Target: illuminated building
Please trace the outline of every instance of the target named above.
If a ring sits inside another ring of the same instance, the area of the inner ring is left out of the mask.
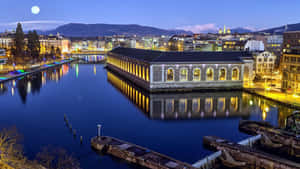
[[[243,51],[246,43],[246,41],[234,40],[224,40],[222,44],[222,51]]]
[[[127,48],[116,48],[108,53],[108,68],[117,72],[124,76],[138,85],[150,91],[174,91],[181,90],[204,89],[242,89],[244,82],[248,83],[250,78],[252,80],[253,61],[252,54],[245,52],[166,52]]]
[[[276,59],[277,58],[273,53],[266,51],[264,52],[258,53],[258,54],[255,58],[255,66],[256,74],[263,76],[270,75],[272,75],[272,73],[275,69],[275,65]]]
[[[169,39],[168,45],[169,47],[170,52],[171,51],[190,51],[194,49],[193,38],[193,36],[189,35],[175,35],[173,36]]]
[[[266,47],[268,51],[275,52],[281,52],[282,45],[283,41],[283,35],[268,35],[267,38],[267,47]]]
[[[300,92],[300,31],[293,31],[289,32],[285,32],[283,36],[283,54],[281,58],[280,67],[282,75],[282,89],[286,91],[295,93]]]
[[[69,53],[70,51],[70,40],[67,39],[63,37],[58,34],[56,35],[51,35],[47,36],[43,35],[40,36],[41,54],[49,54],[51,52],[51,48],[54,47],[54,49],[58,48],[60,49],[62,53]]]
[[[228,28],[226,28],[225,24],[223,29],[220,28],[218,33],[221,34],[231,34],[231,30]]]
[[[264,51],[264,43],[262,41],[256,40],[248,40],[245,45],[244,48],[246,51],[254,52],[259,51]]]

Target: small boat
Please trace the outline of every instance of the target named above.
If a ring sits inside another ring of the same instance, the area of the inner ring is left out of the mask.
[[[300,169],[300,164],[284,159],[278,157],[271,154],[266,153],[250,147],[231,142],[221,138],[213,136],[205,136],[203,139],[203,143],[205,146],[218,151],[221,151],[221,160],[224,166],[231,168],[254,169],[254,168],[273,169]]]
[[[256,135],[260,134],[262,137],[260,141],[261,146],[264,148],[275,151],[279,153],[284,153],[289,156],[296,159],[298,161],[300,157],[300,139],[298,134],[297,136],[297,133],[282,129],[273,126],[266,122],[248,121],[240,121],[239,128],[239,130],[245,133],[252,135]]]

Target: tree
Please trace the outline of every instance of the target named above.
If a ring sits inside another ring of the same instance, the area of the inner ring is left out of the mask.
[[[54,46],[51,46],[50,53],[50,57],[53,58],[54,58],[55,54],[55,50]]]
[[[61,51],[59,47],[57,47],[56,50],[55,54],[57,58],[60,58],[61,56]]]
[[[3,129],[0,133],[0,166],[6,166],[9,164],[12,168],[19,169],[24,168],[25,165],[27,160],[23,155],[23,152],[21,144],[19,144],[20,139],[20,135],[18,133],[16,128],[14,127],[10,129]]]
[[[36,163],[37,163],[47,168],[48,169],[80,169],[80,164],[77,159],[73,156],[68,154],[65,150],[61,148],[45,147],[44,147],[42,151],[36,155]]]
[[[22,26],[19,22],[16,29],[16,33],[14,38],[13,41],[12,51],[11,52],[15,59],[16,58],[23,58],[24,56],[24,49],[25,45],[24,38],[24,33],[22,27]]]
[[[32,59],[36,60],[39,59],[40,51],[40,45],[39,36],[35,30],[33,32],[29,31],[28,33],[28,37],[27,50],[28,55],[32,57]]]

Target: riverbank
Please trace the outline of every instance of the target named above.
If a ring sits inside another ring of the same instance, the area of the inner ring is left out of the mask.
[[[271,90],[268,90],[260,88],[245,88],[244,91],[248,93],[262,97],[265,99],[271,100],[277,103],[282,104],[288,107],[295,109],[300,109],[300,96],[295,96],[297,95],[290,94],[275,90],[269,89]]]
[[[59,66],[63,64],[70,63],[79,59],[68,58],[70,59],[64,59],[59,61],[55,61],[48,64],[44,64],[37,67],[26,70],[21,69],[5,74],[0,75],[0,83],[1,83],[12,80],[28,75],[33,74],[40,71],[47,70],[47,69]]]

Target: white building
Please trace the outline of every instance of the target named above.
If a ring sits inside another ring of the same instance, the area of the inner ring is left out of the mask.
[[[263,76],[270,75],[271,75],[274,70],[275,67],[276,55],[273,54],[273,53],[266,51],[258,54],[255,59],[256,67],[256,74],[261,75],[265,75]]]
[[[259,51],[264,51],[264,45],[263,41],[253,40],[248,40],[245,45],[244,49],[247,51],[252,51],[250,52]]]

